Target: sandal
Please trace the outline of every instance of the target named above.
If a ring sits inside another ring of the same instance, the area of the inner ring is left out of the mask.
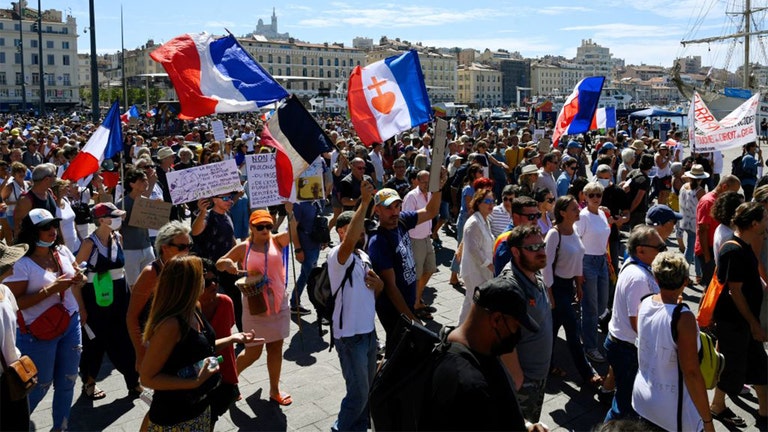
[[[276,396],[270,396],[270,400],[273,401],[282,406],[288,406],[292,404],[292,398],[290,394],[282,392],[281,392]]]
[[[558,367],[552,367],[550,370],[550,375],[557,377],[563,378],[567,376],[567,372],[564,370]]]
[[[95,382],[91,382],[93,383],[83,385],[83,391],[88,398],[92,400],[98,400],[102,399],[106,397],[106,393],[102,390],[97,387]]]
[[[434,307],[429,305],[424,305],[419,307],[415,307],[414,310],[417,312],[421,311],[425,311],[431,313],[433,313],[437,311],[438,310]]]
[[[418,309],[414,310],[414,315],[421,320],[431,320],[434,318],[433,317],[430,312],[425,309],[427,308],[422,308],[424,309]]]
[[[727,426],[733,427],[740,428],[746,427],[746,423],[744,419],[738,416],[729,408],[725,408],[724,410],[719,413],[715,413],[714,411],[710,411],[713,418],[718,420],[722,423]]]

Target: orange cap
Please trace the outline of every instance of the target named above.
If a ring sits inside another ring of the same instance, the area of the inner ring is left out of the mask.
[[[261,223],[266,223],[273,224],[274,222],[270,214],[267,210],[256,210],[252,212],[249,219],[249,224],[254,225]]]

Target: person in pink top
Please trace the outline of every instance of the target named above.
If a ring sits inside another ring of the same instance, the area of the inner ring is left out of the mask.
[[[267,354],[267,366],[270,384],[269,397],[280,405],[285,406],[292,404],[291,394],[280,391],[279,385],[282,363],[283,340],[289,336],[290,324],[290,311],[286,295],[285,270],[282,257],[283,249],[289,244],[289,235],[287,231],[279,234],[271,234],[275,223],[267,210],[255,210],[249,218],[250,228],[249,239],[237,245],[215,263],[219,271],[235,274],[242,273],[237,264],[250,276],[261,275],[262,292],[253,297],[243,296],[243,328],[254,328],[257,335],[265,339]],[[259,359],[263,350],[263,344],[246,344],[246,349],[237,356],[237,370],[238,374]],[[286,201],[285,206],[287,214],[292,218],[293,204]],[[265,310],[252,310],[261,301]]]

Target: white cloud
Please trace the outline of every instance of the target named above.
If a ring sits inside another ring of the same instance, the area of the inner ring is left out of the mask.
[[[590,32],[593,39],[620,39],[629,38],[633,39],[667,37],[671,36],[682,35],[683,31],[675,26],[648,25],[625,23],[609,23],[607,24],[601,24],[565,27],[560,29],[562,31],[569,31]]]
[[[576,13],[584,13],[591,12],[594,10],[586,7],[574,6],[550,6],[548,7],[544,7],[540,9],[536,10],[536,13],[547,15],[558,15]]]
[[[448,26],[458,23],[470,22],[476,25],[485,20],[496,19],[507,14],[496,9],[484,8],[461,10],[452,10],[441,8],[388,4],[378,8],[358,8],[342,3],[332,3],[333,8],[320,14],[320,16],[300,20],[295,27],[339,27],[354,26],[368,28],[402,28],[432,26]]]

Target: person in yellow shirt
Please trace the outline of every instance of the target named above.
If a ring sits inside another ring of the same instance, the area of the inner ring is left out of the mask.
[[[519,137],[513,133],[508,140],[509,146],[505,152],[506,163],[508,167],[507,171],[511,184],[517,184],[517,179],[514,174],[515,173],[515,169],[524,159],[524,155],[526,148],[519,146]]]

